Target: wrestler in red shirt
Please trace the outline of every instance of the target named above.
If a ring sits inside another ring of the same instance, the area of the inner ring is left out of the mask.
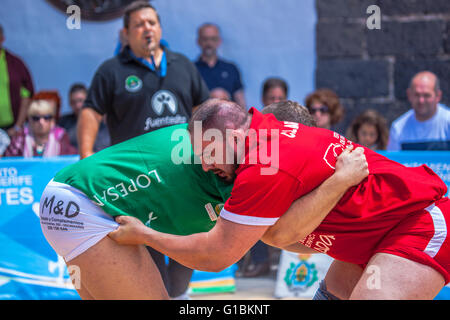
[[[450,260],[447,254],[437,261],[434,259],[446,239],[436,232],[434,228],[445,228],[447,222],[439,207],[433,208],[435,202],[439,200],[438,204],[446,203],[448,199],[442,199],[447,190],[445,183],[429,168],[425,165],[418,167],[406,167],[364,147],[364,151],[369,167],[369,176],[359,185],[348,190],[315,231],[303,239],[302,243],[308,247],[337,259],[361,265],[365,265],[376,252],[387,252],[402,256],[435,268],[449,281]],[[267,139],[255,139],[263,145],[267,158],[271,158],[270,147],[272,138],[279,140],[279,170],[274,174],[261,174],[263,168],[269,166],[260,163],[252,164],[251,154],[261,154],[258,146],[252,148],[246,140],[246,149],[251,151],[246,153],[244,161],[238,168],[231,196],[225,204],[221,217],[234,222],[251,225],[271,225],[286,212],[293,201],[308,193],[333,173],[337,155],[351,142],[337,133],[324,129],[308,127],[301,124],[277,121],[273,115],[263,115],[255,109],[251,109],[252,119],[250,130],[260,131],[267,129]],[[397,236],[407,231],[409,236]],[[401,222],[409,227],[397,226]],[[275,136],[270,136],[270,132],[275,132]]]
[[[227,180],[234,180],[234,188],[215,227],[210,232],[180,237],[162,234],[136,225],[128,218],[118,220],[123,226],[112,236],[121,243],[144,243],[193,268],[217,271],[235,262],[283,215],[287,217],[280,232],[290,234],[297,232],[298,239],[306,246],[346,262],[363,266],[377,266],[380,270],[381,289],[373,291],[366,286],[368,275],[363,274],[355,285],[351,297],[356,299],[369,298],[415,298],[432,299],[450,279],[450,249],[447,235],[450,207],[448,199],[444,198],[446,187],[442,180],[428,167],[407,168],[368,149],[363,149],[369,166],[370,175],[355,187],[351,188],[331,207],[332,211],[325,217],[321,197],[315,198],[316,211],[296,207],[296,203],[317,191],[333,173],[337,157],[347,145],[353,144],[343,137],[329,130],[307,127],[300,124],[277,121],[272,115],[263,115],[253,108],[248,114],[231,102],[209,100],[203,104],[193,116],[189,126],[195,154],[200,156],[205,171],[210,170]],[[217,129],[225,135],[211,140],[219,147],[210,148],[211,142],[200,132],[200,141],[195,138],[199,136],[194,121],[201,121],[200,129],[204,131],[211,128]],[[218,161],[217,153],[227,155],[230,144],[233,148],[233,158],[241,162],[228,163]],[[330,196],[322,195],[325,203]],[[302,215],[309,218],[302,220]]]

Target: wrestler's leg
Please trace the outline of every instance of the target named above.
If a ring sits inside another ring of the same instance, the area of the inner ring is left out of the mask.
[[[325,277],[324,282],[319,290],[323,290],[327,291],[322,293],[326,296],[330,293],[334,296],[340,299],[344,300],[348,300],[354,288],[358,281],[361,277],[363,270],[361,267],[355,264],[334,260],[330,266]]]
[[[131,246],[119,245],[107,236],[67,263],[68,267],[73,266],[78,266],[82,285],[79,291],[81,298],[88,298],[88,295],[95,299],[168,299],[168,296],[159,273],[150,256],[144,246]]]
[[[367,266],[365,271],[352,292],[350,299],[406,299],[410,300],[415,299],[433,299],[443,287],[445,281],[443,276],[437,271],[430,267],[395,255],[384,253],[377,253],[372,257]]]

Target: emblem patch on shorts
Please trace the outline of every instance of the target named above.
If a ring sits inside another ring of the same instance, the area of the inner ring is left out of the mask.
[[[125,81],[125,87],[127,91],[131,92],[135,92],[139,91],[142,87],[142,80],[138,77],[134,75],[131,75],[127,77]]]

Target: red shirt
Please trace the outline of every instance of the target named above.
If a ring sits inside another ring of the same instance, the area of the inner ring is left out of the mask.
[[[236,171],[237,175],[231,195],[225,204],[221,216],[228,220],[243,224],[258,225],[272,225],[289,208],[293,201],[308,193],[333,174],[337,157],[351,141],[332,131],[319,128],[308,127],[301,124],[277,121],[273,115],[263,115],[253,108],[249,111],[253,116],[249,132],[256,132],[258,139],[247,138],[245,159]],[[406,167],[387,158],[367,148],[364,148],[370,174],[361,184],[348,190],[338,203],[314,232],[303,240],[304,244],[322,252],[341,259],[358,263],[354,258],[355,254],[361,256],[361,252],[373,246],[389,230],[408,214],[423,209],[445,195],[447,188],[445,184],[431,169],[424,165],[419,167]],[[264,130],[269,134],[264,139]],[[365,246],[359,245],[365,241]]]

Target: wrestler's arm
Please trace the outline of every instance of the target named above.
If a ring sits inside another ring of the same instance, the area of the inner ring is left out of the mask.
[[[309,193],[296,200],[277,222],[264,235],[262,239],[267,244],[289,250],[285,247],[301,240],[314,231],[350,187],[358,184],[369,175],[367,160],[366,162],[363,148],[356,148],[353,152],[351,148],[348,148],[337,158],[336,169],[335,173],[326,180],[318,187]]]
[[[205,271],[218,272],[235,263],[262,237],[268,226],[261,226],[247,225],[235,223],[220,217],[217,221],[216,225],[208,232],[194,234],[186,236],[180,236],[162,233],[147,227],[134,217],[126,216],[118,216],[115,221],[122,225],[116,230],[108,235],[114,240],[120,244],[135,245],[144,244],[151,247],[190,268]]]

